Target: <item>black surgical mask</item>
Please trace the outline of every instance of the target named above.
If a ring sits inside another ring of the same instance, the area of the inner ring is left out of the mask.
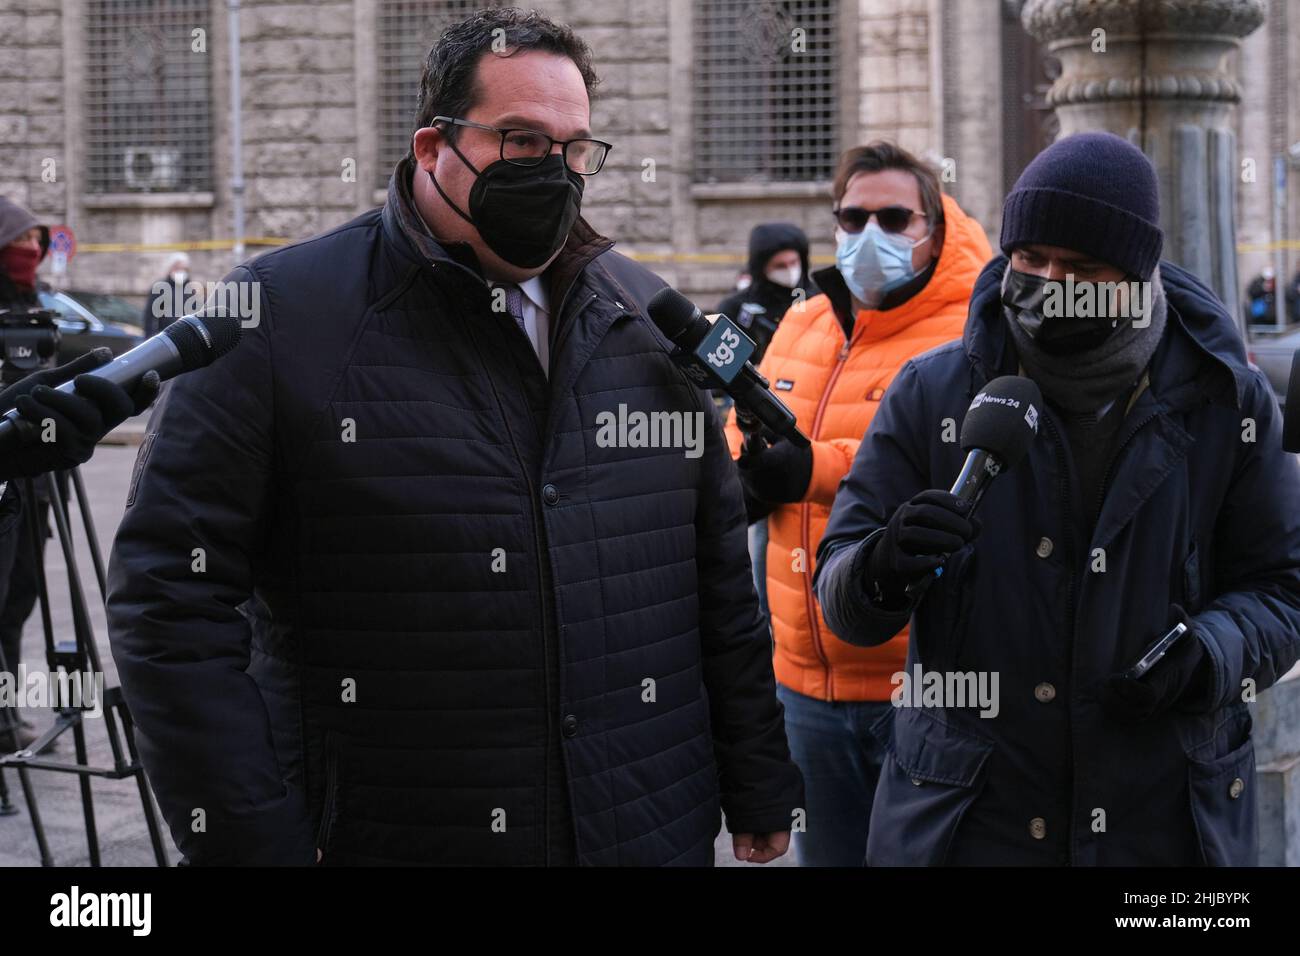
[[[534,268],[547,262],[563,245],[578,215],[584,186],[583,178],[567,168],[561,155],[552,154],[535,166],[520,166],[500,159],[481,171],[475,168],[453,144],[449,144],[459,158],[478,175],[470,192],[468,214],[460,209],[442,189],[430,170],[429,175],[437,191],[454,211],[476,228],[488,248],[505,261],[520,268]]]
[[[1107,340],[1119,327],[1120,323],[1108,316],[1081,317],[1070,315],[1046,315],[1044,311],[1045,287],[1049,280],[1008,268],[1008,276],[1003,290],[1002,301],[1009,311],[1011,316],[1042,351],[1052,355],[1078,354],[1095,348]],[[1076,288],[1083,284],[1075,282]]]

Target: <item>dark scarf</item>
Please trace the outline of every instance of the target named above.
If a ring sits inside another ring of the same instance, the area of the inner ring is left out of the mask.
[[[1041,389],[1045,398],[1057,407],[1071,412],[1092,413],[1124,394],[1133,386],[1149,363],[1163,335],[1167,316],[1167,304],[1158,266],[1151,275],[1152,297],[1150,323],[1140,328],[1132,322],[1125,323],[1103,342],[1094,348],[1076,354],[1054,355],[1043,352],[1024,330],[1010,308],[1002,306],[1004,317],[1025,372]],[[1011,271],[1009,264],[1001,281],[1004,291]]]

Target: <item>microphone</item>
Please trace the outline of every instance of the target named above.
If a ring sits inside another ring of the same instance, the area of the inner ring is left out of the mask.
[[[647,306],[650,319],[676,347],[669,357],[700,387],[723,390],[736,401],[738,420],[743,412],[799,447],[809,447],[810,441],[797,428],[796,417],[782,401],[771,393],[768,382],[749,361],[757,346],[730,318],[720,314],[711,323],[696,305],[674,289],[665,287],[652,296]]]
[[[1300,453],[1300,349],[1296,349],[1293,358],[1283,411],[1283,427],[1282,446],[1287,452]]]
[[[161,381],[165,381],[179,374],[207,366],[236,346],[242,334],[241,320],[235,315],[192,315],[175,320],[160,332],[108,363],[86,373],[105,378],[129,391],[150,370],[157,372]],[[15,407],[0,417],[0,447],[23,440],[25,434],[35,434],[32,424],[22,419]],[[75,381],[69,381],[57,386],[57,391],[75,392]]]
[[[968,514],[972,514],[995,477],[1014,467],[1025,457],[1038,433],[1039,410],[1043,404],[1039,388],[1032,380],[1021,376],[1003,376],[989,382],[973,399],[961,426],[960,445],[967,454],[964,464],[950,490],[951,495],[970,502]],[[942,563],[933,574],[909,585],[906,591],[909,597],[918,598],[943,571]]]

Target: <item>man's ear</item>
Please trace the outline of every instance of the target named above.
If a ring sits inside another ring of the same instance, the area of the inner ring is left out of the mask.
[[[436,127],[425,127],[416,131],[413,135],[412,147],[417,164],[427,171],[432,170],[436,164],[438,152],[442,149],[446,142],[443,131]]]
[[[933,259],[937,260],[941,255],[946,233],[946,222],[940,222],[935,226],[932,245],[933,253]]]

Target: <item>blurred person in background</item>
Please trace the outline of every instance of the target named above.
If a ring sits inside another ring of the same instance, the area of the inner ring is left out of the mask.
[[[67,481],[62,471],[88,460],[101,436],[130,415],[143,410],[157,393],[157,376],[141,384],[134,397],[104,378],[81,375],[112,359],[107,349],[96,349],[63,366],[35,371],[15,381],[9,378],[0,394],[0,416],[16,407],[24,420],[39,425],[52,423],[54,440],[7,448],[0,458],[0,667],[15,675],[20,662],[23,626],[40,592],[32,541],[39,532],[41,549],[49,535],[49,499],[45,480],[35,482],[40,532],[26,520],[14,477],[36,477],[55,470],[66,495]],[[49,231],[30,211],[0,196],[0,315],[11,320],[42,308],[37,295],[37,269],[49,250]],[[31,721],[0,719],[0,749],[11,750],[29,746],[38,736]],[[55,392],[55,386],[76,379],[76,392]]]
[[[805,301],[817,291],[809,273],[809,242],[804,232],[792,223],[774,222],[754,226],[749,238],[747,274],[751,280],[721,301],[716,311],[724,314],[742,326],[759,347],[749,361],[758,364],[783,316],[792,305]]]
[[[186,314],[186,299],[203,300],[202,286],[192,280],[190,258],[184,253],[176,253],[169,258],[165,276],[153,284],[142,313],[141,322],[146,338],[155,335],[176,319]]]
[[[779,696],[786,708],[787,736],[807,787],[807,830],[794,836],[800,866],[862,866],[865,856],[871,803],[885,752],[870,727],[889,714],[893,675],[903,669],[907,648],[906,628],[882,647],[855,648],[834,639],[824,624],[812,587],[813,560],[837,490],[888,386],[907,359],[961,336],[969,296],[982,266],[993,255],[982,227],[942,193],[934,170],[893,143],[876,142],[848,150],[841,158],[833,183],[838,263],[812,276],[824,293],[787,312],[759,369],[794,413],[813,445],[802,450],[783,438],[770,442],[744,438],[732,414],[728,424],[729,444],[738,461],[750,521],[768,516],[771,528],[766,567]]]
[[[1249,322],[1253,324],[1271,324],[1275,318],[1276,282],[1275,271],[1272,266],[1265,266],[1259,274],[1252,278],[1247,287],[1245,310]]]
[[[808,297],[816,294],[816,287],[809,273],[809,244],[806,234],[792,223],[775,222],[756,225],[750,232],[745,282],[721,302],[716,310],[740,324],[758,347],[749,361],[757,367],[782,318],[792,306],[802,307]],[[768,616],[765,563],[768,538],[768,524],[764,517],[749,526],[749,548],[761,610]],[[715,393],[715,400],[724,411],[731,407],[732,401],[725,393]]]

